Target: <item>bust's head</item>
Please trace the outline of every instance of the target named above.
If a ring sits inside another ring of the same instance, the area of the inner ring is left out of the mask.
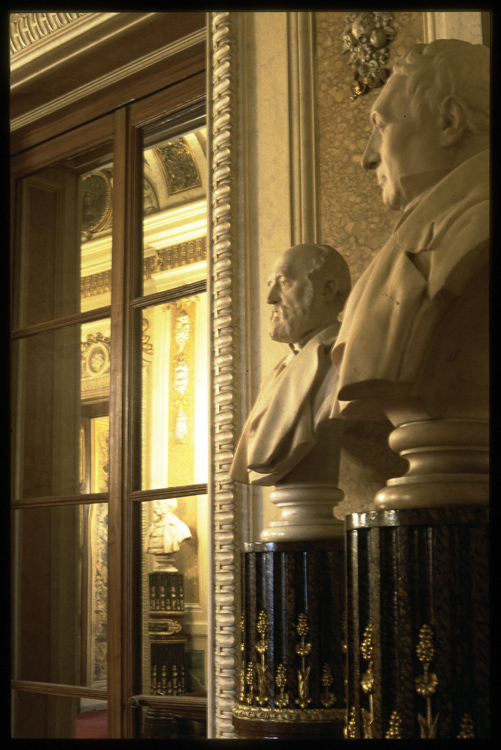
[[[327,245],[301,244],[289,248],[278,259],[268,282],[269,291],[267,301],[272,307],[270,326],[270,335],[273,340],[285,343],[298,343],[311,332],[328,326],[337,321],[350,292],[351,284],[349,268],[344,258],[333,248]]]
[[[176,511],[178,503],[176,498],[172,498],[170,499],[159,499],[154,502],[154,509],[155,515],[157,519],[163,519],[168,514],[173,513]]]
[[[394,65],[392,74],[374,104],[371,114],[373,129],[362,162],[364,168],[376,170],[384,201],[390,208],[403,210],[422,193],[463,162],[489,146],[489,123],[490,101],[489,78],[489,51],[487,47],[450,39],[415,45],[405,52]]]

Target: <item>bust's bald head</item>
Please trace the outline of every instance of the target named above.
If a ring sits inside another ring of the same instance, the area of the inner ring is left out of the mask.
[[[350,272],[347,263],[337,250],[328,245],[308,244],[300,244],[287,249],[278,259],[268,282],[269,290],[267,302],[273,306],[270,325],[270,336],[274,340],[286,343],[297,343],[312,331],[329,326],[336,321],[345,304],[351,288]]]

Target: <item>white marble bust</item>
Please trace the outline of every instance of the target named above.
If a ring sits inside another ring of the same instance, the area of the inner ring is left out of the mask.
[[[177,500],[173,498],[171,499],[163,499],[154,501],[153,509],[154,511],[154,519],[149,529],[146,544],[146,551],[153,555],[167,555],[178,551],[182,542],[187,539],[191,538],[191,533],[189,527],[179,518],[174,513],[177,507]]]
[[[267,300],[271,307],[270,335],[273,340],[289,344],[290,352],[277,365],[265,382],[244,427],[235,455],[231,471],[232,478],[242,483],[262,485],[275,485],[285,478],[301,479],[301,465],[308,454],[319,453],[314,472],[317,481],[328,480],[328,456],[327,436],[335,430],[329,417],[337,375],[331,359],[331,352],[339,327],[338,317],[344,306],[350,290],[350,273],[345,260],[336,250],[326,245],[302,244],[288,249],[278,259],[268,283],[269,290]],[[311,467],[305,471],[306,478],[311,479]]]
[[[414,45],[397,61],[389,79],[371,110],[373,129],[361,165],[376,172],[384,203],[401,214],[392,235],[357,283],[350,297],[333,351],[333,360],[339,372],[339,386],[331,415],[358,418],[389,417],[394,425],[419,419],[488,417],[488,275],[489,213],[489,51],[486,47],[456,40],[438,40],[427,45]]]

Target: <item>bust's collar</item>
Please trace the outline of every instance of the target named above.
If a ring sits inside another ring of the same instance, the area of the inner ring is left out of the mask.
[[[394,233],[413,212],[431,193],[437,189],[448,180],[452,183],[457,183],[458,180],[462,180],[473,168],[482,171],[484,178],[488,175],[489,161],[490,156],[489,149],[487,149],[478,153],[467,159],[452,170],[444,171],[441,177],[432,185],[420,194],[408,205],[403,213],[398,220],[393,230]]]
[[[298,342],[291,343],[287,346],[297,355],[307,344],[315,338],[319,338],[319,343],[330,343],[337,334],[340,327],[340,322],[336,321],[335,322],[325,327],[320,327],[310,332]]]

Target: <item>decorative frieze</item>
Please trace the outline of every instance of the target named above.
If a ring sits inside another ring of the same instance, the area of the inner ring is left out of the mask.
[[[87,298],[111,292],[111,270],[101,272],[82,277],[80,284],[81,298]]]
[[[471,717],[469,714],[465,714],[461,719],[459,732],[456,738],[467,738],[471,739],[475,738],[474,725]]]
[[[311,697],[309,694],[309,679],[311,670],[311,666],[306,664],[306,658],[311,652],[312,648],[311,643],[305,641],[309,631],[307,616],[301,612],[296,630],[298,636],[302,639],[295,649],[296,653],[300,656],[301,662],[301,667],[297,670],[298,680],[298,696],[294,701],[301,709],[306,709],[311,702]]]
[[[333,682],[333,677],[331,668],[329,664],[325,663],[323,669],[321,681],[324,688],[324,692],[322,693],[321,700],[322,705],[326,708],[329,708],[336,703],[336,698],[333,693],[330,692],[329,689]]]
[[[150,278],[154,273],[168,270],[206,260],[207,256],[207,242],[205,236],[196,239],[181,243],[159,250],[155,250],[155,255],[145,259],[145,263],[144,274],[145,278]]]
[[[207,240],[205,236],[157,250],[154,255],[148,256],[143,260],[143,279],[150,279],[157,273],[207,260]],[[81,277],[80,288],[81,298],[87,298],[111,292],[111,269]]]
[[[86,14],[79,12],[23,12],[23,13],[10,13],[10,49],[11,55],[19,52],[62,28],[67,26]]]

